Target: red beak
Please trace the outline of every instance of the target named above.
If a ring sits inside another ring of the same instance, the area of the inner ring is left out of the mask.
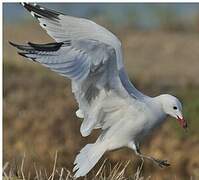
[[[187,123],[185,119],[183,118],[179,118],[181,117],[177,116],[177,119],[181,127],[185,129],[187,128]]]

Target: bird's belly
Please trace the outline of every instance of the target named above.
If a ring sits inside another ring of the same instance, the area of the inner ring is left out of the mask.
[[[153,114],[153,112],[144,112],[143,110],[141,114],[140,110],[136,110],[132,108],[133,109],[128,109],[127,111],[123,112],[124,115],[122,119],[118,119],[112,126],[107,129],[103,136],[103,141],[107,142],[108,149],[111,150],[123,147],[123,146],[127,146],[130,141],[140,141],[152,131],[154,131],[152,130],[160,124],[156,122],[162,122],[158,120],[163,117],[158,117]]]
[[[132,126],[128,123],[125,124],[125,123],[121,121],[119,122],[109,129],[108,130],[105,135],[103,139],[103,141],[105,141],[107,142],[108,150],[111,150],[120,148],[125,146],[131,141],[132,137],[131,133],[132,131]]]
[[[128,123],[124,123],[118,124],[118,131],[117,129],[114,133],[114,136],[112,136],[113,140],[111,144],[115,144],[115,146],[121,146],[119,147],[125,146],[131,141],[135,141],[140,142],[147,136],[154,132],[156,128],[160,126],[165,118],[163,117],[158,117],[157,116],[158,120],[154,117],[152,115],[149,119],[149,117],[144,117],[144,115],[142,120],[130,121]]]

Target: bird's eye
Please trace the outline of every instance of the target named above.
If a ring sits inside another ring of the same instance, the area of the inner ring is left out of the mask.
[[[172,108],[175,110],[177,110],[177,107],[175,106]]]

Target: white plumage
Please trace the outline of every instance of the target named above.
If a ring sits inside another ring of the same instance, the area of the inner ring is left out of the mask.
[[[136,154],[140,156],[151,160],[162,167],[170,165],[165,161],[158,160],[154,158],[141,154],[139,150],[139,144],[145,136],[149,134],[154,128],[159,126],[165,119],[168,114],[178,119],[182,127],[187,127],[186,123],[182,116],[182,106],[178,99],[170,95],[161,95],[154,98],[149,97],[143,94],[134,87],[129,80],[127,75],[124,69],[122,55],[121,44],[117,37],[105,28],[89,20],[64,15],[60,13],[47,9],[36,4],[23,3],[22,5],[35,17],[39,20],[40,24],[47,32],[51,37],[55,39],[56,43],[42,44],[27,43],[29,45],[19,45],[12,43],[11,44],[20,50],[19,54],[31,60],[38,62],[63,76],[71,79],[72,83],[72,90],[80,107],[76,112],[77,117],[84,118],[80,130],[82,136],[87,136],[95,129],[99,128],[103,131],[94,144],[87,144],[80,152],[75,159],[74,164],[75,177],[85,176],[91,170],[106,151],[115,149],[126,146],[135,150]]]

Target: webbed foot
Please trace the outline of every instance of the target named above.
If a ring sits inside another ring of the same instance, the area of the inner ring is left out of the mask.
[[[167,160],[154,159],[154,161],[160,168],[161,166],[161,168],[170,166],[170,165]]]

